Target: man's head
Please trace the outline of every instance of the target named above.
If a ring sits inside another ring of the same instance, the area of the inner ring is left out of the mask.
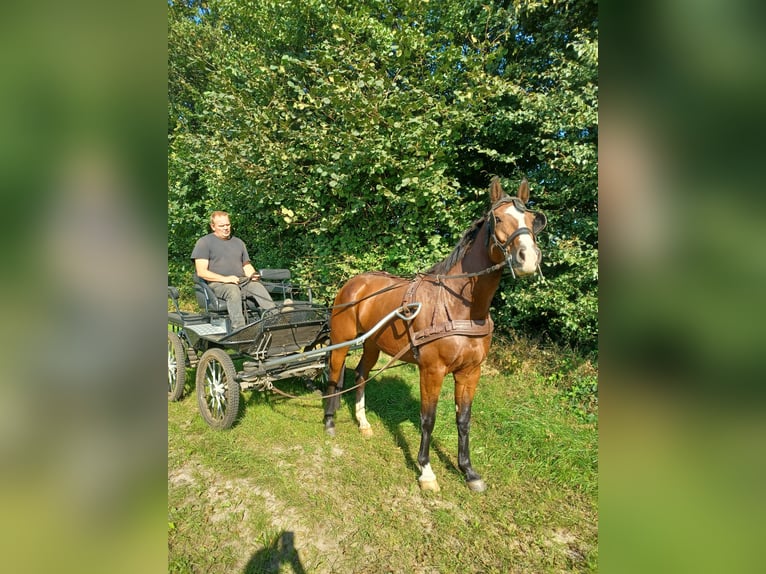
[[[215,211],[211,214],[210,221],[210,226],[215,236],[221,239],[229,239],[231,234],[231,226],[228,212],[223,211]]]

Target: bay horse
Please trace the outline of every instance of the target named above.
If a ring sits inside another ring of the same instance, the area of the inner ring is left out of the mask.
[[[491,209],[467,229],[450,255],[413,279],[407,279],[382,272],[368,272],[353,277],[342,286],[335,299],[330,318],[331,345],[347,342],[370,330],[385,315],[408,303],[421,302],[420,312],[409,323],[397,318],[364,342],[362,356],[356,370],[356,394],[355,415],[362,435],[371,437],[372,429],[365,415],[365,383],[381,352],[419,366],[421,405],[421,441],[417,459],[421,474],[418,480],[422,490],[439,491],[438,483],[430,465],[429,448],[435,421],[436,407],[444,377],[449,373],[453,374],[458,436],[458,464],[470,489],[479,492],[486,490],[486,484],[472,466],[469,449],[469,432],[472,403],[481,372],[481,366],[489,351],[493,327],[489,314],[491,302],[506,267],[515,277],[531,275],[539,271],[541,258],[535,235],[546,225],[544,214],[526,209],[530,189],[526,178],[521,182],[516,197],[510,197],[503,191],[499,178],[494,176],[489,187]],[[344,368],[348,347],[332,350],[329,361],[329,373],[324,418],[325,431],[334,436],[334,414],[340,403],[337,389],[342,389]]]

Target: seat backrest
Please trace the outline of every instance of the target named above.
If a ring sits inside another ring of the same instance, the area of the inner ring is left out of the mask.
[[[173,303],[175,310],[180,313],[181,309],[179,303],[179,293],[178,289],[174,286],[168,286],[168,297]]]
[[[206,282],[199,277],[196,273],[193,274],[194,290],[196,299],[199,306],[207,312],[212,312],[216,313],[227,312],[226,302],[218,298]]]
[[[280,295],[282,299],[288,297],[292,294],[293,288],[291,281],[291,273],[289,269],[266,268],[259,270],[260,279],[263,285],[272,295],[276,294]]]
[[[291,273],[289,269],[266,268],[259,270],[259,274],[262,280],[271,281],[283,281],[291,279]]]

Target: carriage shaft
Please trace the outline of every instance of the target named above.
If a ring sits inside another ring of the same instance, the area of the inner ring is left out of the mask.
[[[361,344],[368,338],[384,327],[390,321],[396,317],[405,321],[411,321],[419,314],[421,307],[421,303],[417,302],[413,302],[402,306],[389,313],[367,332],[352,340],[325,347],[270,360],[264,361],[260,367],[264,370],[268,370],[276,366],[293,363],[297,361],[302,361],[317,356],[325,355],[337,349],[345,347],[350,347]]]

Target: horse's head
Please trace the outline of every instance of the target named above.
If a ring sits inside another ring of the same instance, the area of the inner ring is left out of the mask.
[[[536,236],[546,226],[546,217],[541,213],[525,209],[529,196],[529,187],[526,177],[521,183],[516,197],[510,197],[503,191],[499,178],[494,176],[490,185],[490,198],[493,206],[487,215],[488,226],[488,245],[490,259],[495,263],[506,261],[512,273],[516,276],[523,276],[532,274],[539,270],[542,257],[541,252],[537,245]]]

